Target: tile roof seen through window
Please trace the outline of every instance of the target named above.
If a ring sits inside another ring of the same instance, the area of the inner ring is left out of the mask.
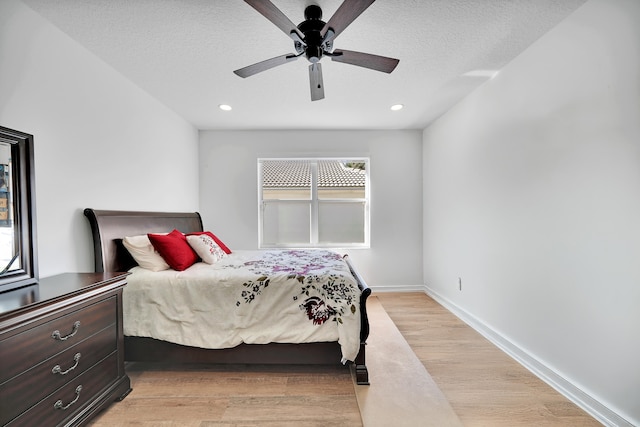
[[[263,187],[268,188],[292,188],[309,187],[311,179],[311,171],[309,162],[301,161],[272,160],[268,161],[263,161]],[[322,188],[345,187],[365,187],[366,172],[360,169],[347,167],[344,162],[338,161],[318,161],[318,187]]]

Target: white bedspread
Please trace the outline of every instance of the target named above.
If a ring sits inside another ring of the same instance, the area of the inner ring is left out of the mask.
[[[360,291],[346,263],[338,253],[321,250],[290,250],[244,251],[238,250],[214,264],[197,263],[183,272],[171,270],[154,272],[138,267],[132,268],[123,298],[124,335],[148,337],[185,345],[206,348],[229,348],[240,344],[293,343],[338,341],[342,350],[343,361],[355,359],[359,351],[360,321],[359,299]]]

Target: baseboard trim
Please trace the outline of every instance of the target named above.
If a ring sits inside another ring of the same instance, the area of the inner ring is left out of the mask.
[[[417,292],[424,293],[425,289],[424,285],[413,285],[399,286],[383,285],[373,286],[369,285],[373,293],[398,292]]]
[[[531,372],[606,426],[615,427],[634,427],[634,425],[602,403],[588,394],[554,370],[537,359],[531,354],[519,347],[474,316],[458,306],[450,300],[425,285],[422,290],[428,295],[479,333]]]

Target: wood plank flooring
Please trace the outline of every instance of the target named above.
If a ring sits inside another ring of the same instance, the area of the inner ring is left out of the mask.
[[[485,426],[495,427],[506,426],[601,426],[601,424],[512,359],[475,331],[424,293],[377,293],[377,298],[434,380],[463,424],[468,427]]]
[[[134,390],[124,401],[113,404],[91,423],[91,427],[162,426],[222,427],[239,426],[363,426],[350,371],[342,366],[218,366],[192,365],[178,366],[136,363],[126,365]],[[467,427],[538,426],[596,426],[600,424],[490,343],[483,337],[423,293],[379,293],[374,296],[384,308],[430,375],[428,382],[435,384],[453,410],[452,425],[460,422]],[[386,414],[386,418],[406,419],[407,415],[400,405],[396,414]],[[410,390],[402,385],[402,393],[412,394],[425,391]],[[366,427],[384,425],[367,418]],[[372,353],[367,353],[368,360],[376,356]],[[399,391],[388,389],[389,396]],[[415,426],[427,425],[417,420]],[[370,399],[366,405],[376,406]]]
[[[210,427],[253,426],[267,427],[284,426],[362,426],[350,370],[340,365],[315,367],[311,366],[238,366],[182,365],[134,363],[127,365],[127,372],[131,378],[133,391],[121,402],[114,403],[99,415],[90,425],[96,427],[150,426]]]

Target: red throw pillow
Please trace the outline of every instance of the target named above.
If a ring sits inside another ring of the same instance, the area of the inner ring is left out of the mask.
[[[148,234],[149,240],[155,249],[162,257],[171,268],[178,271],[182,271],[189,267],[198,261],[198,256],[188,243],[185,236],[179,231],[174,229],[171,233],[165,235],[159,234]]]
[[[209,231],[205,231],[201,232],[197,232],[186,234],[189,235],[199,235],[206,234],[211,237],[222,250],[227,254],[231,254],[232,252],[220,239],[211,232]]]

